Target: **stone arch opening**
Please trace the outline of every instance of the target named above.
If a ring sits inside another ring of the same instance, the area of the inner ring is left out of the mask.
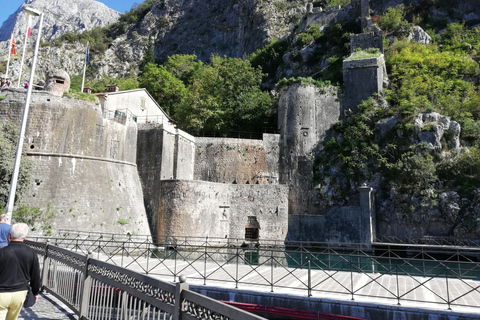
[[[260,225],[259,224],[256,217],[254,216],[248,216],[248,220],[246,225],[245,228],[245,239],[248,240],[258,240],[259,238]]]

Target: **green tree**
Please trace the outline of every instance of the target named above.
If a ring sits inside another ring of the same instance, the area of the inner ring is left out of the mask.
[[[0,122],[0,202],[7,203],[12,174],[18,139],[19,128],[7,120],[3,122]],[[19,199],[28,186],[31,174],[32,166],[31,162],[26,156],[26,149],[24,145],[22,152],[22,156],[17,184],[15,201]]]
[[[269,95],[261,91],[259,87],[263,74],[259,68],[252,67],[250,62],[235,58],[220,57],[213,54],[210,66],[204,66],[195,79],[193,83],[189,88],[189,95],[178,111],[176,118],[183,127],[195,134],[218,134],[225,135],[232,131],[257,131],[265,126],[265,120],[269,118],[268,115],[272,102]]]
[[[379,23],[380,28],[386,32],[386,35],[393,35],[399,37],[406,36],[411,28],[411,24],[405,19],[406,14],[405,10],[405,6],[403,4],[399,4],[394,8],[389,6],[385,15],[380,18]]]
[[[449,187],[455,187],[460,186],[463,192],[467,193],[471,192],[480,187],[480,149],[477,147],[471,147],[468,152],[463,152],[452,160],[446,160],[441,162],[438,167],[439,177],[443,179]]]
[[[157,66],[151,63],[150,63],[145,66],[140,82],[140,86],[147,89],[147,90],[155,99],[164,110],[168,114],[172,117],[174,117],[178,105],[182,103],[187,94],[187,90],[183,82],[174,76],[163,66]]]
[[[139,66],[140,75],[142,74],[147,64],[151,63],[155,63],[154,47],[152,39],[151,40],[151,36],[148,41],[147,47],[143,59],[140,61]]]
[[[52,227],[51,223],[57,215],[51,207],[51,204],[48,204],[46,209],[42,209],[25,204],[20,204],[14,211],[12,217],[12,223],[26,223],[33,231],[37,230],[41,230],[45,235],[50,235]]]
[[[180,80],[187,86],[193,83],[194,79],[198,78],[202,70],[203,66],[203,61],[196,61],[196,55],[171,55],[168,59],[164,66],[172,75]]]
[[[272,39],[266,46],[258,50],[250,56],[250,62],[252,66],[256,67],[260,67],[265,74],[264,81],[271,80],[275,79],[276,72],[278,68],[283,62],[282,58],[288,48],[288,42],[284,40]]]

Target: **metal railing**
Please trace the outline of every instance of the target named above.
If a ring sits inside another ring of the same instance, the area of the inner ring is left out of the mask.
[[[105,119],[109,119],[124,125],[126,124],[127,119],[131,119],[136,122],[138,120],[137,119],[136,115],[132,113],[129,109],[120,109],[118,110],[104,110],[103,116]]]
[[[140,319],[144,320],[157,319],[169,320],[186,319],[240,319],[251,320],[264,318],[249,313],[189,290],[189,286],[185,281],[185,277],[179,277],[180,282],[174,284],[158,280],[142,274],[92,258],[90,254],[85,255],[73,252],[60,247],[26,240],[27,244],[36,251],[40,258],[42,269],[42,288],[53,295],[64,303],[77,314],[79,319],[91,320],[102,319],[121,319],[127,320]]]
[[[306,243],[290,243],[286,246],[274,241],[249,242],[236,239],[186,238],[179,239],[157,238],[154,244],[148,236],[143,239],[121,235],[106,235],[95,237],[91,233],[86,237],[60,237],[51,239],[55,244],[83,253],[90,251],[100,260],[126,268],[137,268],[142,273],[155,277],[175,279],[181,274],[187,274],[192,283],[215,286],[228,284],[237,289],[263,288],[271,292],[281,292],[287,289],[294,294],[309,296],[325,294],[353,299],[366,298],[393,300],[398,304],[405,302],[421,302],[427,304],[444,305],[448,310],[453,306],[473,308],[480,313],[480,264],[477,260],[480,256],[480,251],[476,248],[409,246],[383,246],[375,252],[361,244],[349,247],[344,244],[330,244],[326,246],[312,246]]]
[[[401,239],[397,237],[385,235],[375,240],[379,243],[400,244],[416,244],[423,245],[446,246],[450,246],[473,247],[480,248],[480,241],[476,239],[464,239],[456,237],[451,237],[441,236],[443,237],[425,236],[418,238],[413,239],[406,237],[408,238]]]

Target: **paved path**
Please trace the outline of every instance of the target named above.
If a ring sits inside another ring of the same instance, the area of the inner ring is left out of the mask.
[[[49,294],[40,293],[38,299],[37,303],[31,308],[23,308],[18,318],[20,320],[75,320],[79,318],[62,303]]]

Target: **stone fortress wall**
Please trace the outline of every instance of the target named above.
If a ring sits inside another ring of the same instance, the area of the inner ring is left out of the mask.
[[[28,155],[34,166],[29,188],[22,198],[22,203],[44,208],[49,204],[57,213],[56,219],[51,222],[54,229],[68,229],[91,230],[107,232],[127,232],[139,234],[149,234],[149,229],[144,208],[142,190],[136,166],[136,156],[137,128],[135,122],[128,120],[124,124],[104,119],[100,108],[95,103],[55,96],[45,92],[35,92],[32,96],[25,140],[28,146]],[[9,120],[20,125],[25,99],[25,91],[20,89],[9,89],[1,92],[5,99],[0,102],[0,120]]]
[[[319,208],[315,187],[312,180],[313,159],[332,124],[344,117],[347,101],[331,88],[319,88],[297,84],[280,92],[279,115],[279,135],[265,134],[262,140],[193,137],[168,123],[136,123],[129,117],[105,119],[99,104],[52,96],[47,93],[34,92],[27,137],[31,149],[28,154],[35,167],[30,188],[22,201],[43,208],[49,203],[60,212],[55,220],[55,228],[71,228],[109,232],[134,232],[138,234],[168,235],[174,237],[192,236],[201,237],[245,237],[247,231],[253,224],[259,233],[255,239],[367,242],[370,238],[371,197],[369,188],[359,206],[344,208]],[[25,94],[12,88],[0,103],[1,111],[0,116],[18,123]],[[378,79],[370,79],[373,85],[381,83]],[[365,92],[363,86],[357,91]]]
[[[193,137],[180,130],[166,126],[143,125],[139,127],[138,152],[138,168],[143,185],[146,208],[153,234],[178,238],[184,236],[234,238],[244,238],[246,226],[249,222],[249,217],[254,217],[260,226],[260,238],[284,240],[288,230],[288,185],[278,185],[278,135],[265,135],[264,140],[255,140],[220,138],[205,138]]]

